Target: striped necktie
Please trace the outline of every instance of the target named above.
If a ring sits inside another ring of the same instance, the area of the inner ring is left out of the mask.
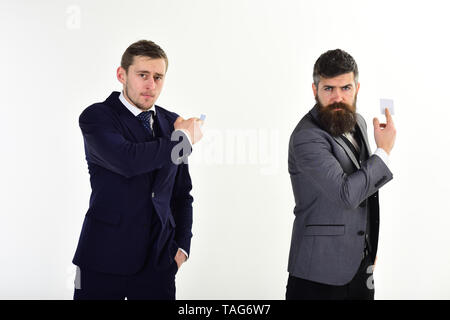
[[[153,110],[148,110],[150,111],[145,111],[139,114],[137,117],[141,122],[148,133],[152,136],[154,136],[150,121],[151,117],[153,120],[154,112]]]

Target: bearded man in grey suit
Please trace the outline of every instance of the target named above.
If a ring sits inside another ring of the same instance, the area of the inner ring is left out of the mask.
[[[387,165],[389,155],[394,145],[396,132],[391,115],[386,108],[386,124],[381,124],[377,118],[373,118],[374,132],[377,150],[371,155],[365,120],[356,111],[356,100],[360,85],[358,81],[358,69],[355,60],[345,51],[338,49],[328,51],[321,55],[314,66],[312,89],[317,103],[300,121],[290,137],[288,166],[295,200],[295,214],[288,265],[289,276],[287,286],[286,299],[361,299],[374,300],[373,269],[377,251],[379,227],[379,213],[378,190],[394,177]]]

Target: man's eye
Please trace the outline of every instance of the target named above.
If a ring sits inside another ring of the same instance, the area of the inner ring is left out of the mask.
[[[156,80],[154,81],[158,80],[162,80],[162,77],[158,76],[157,75],[154,79]]]
[[[331,87],[327,87],[323,89],[326,91],[330,91],[333,89]]]
[[[342,90],[347,91],[351,89],[352,88],[348,86],[342,88],[344,89]]]
[[[145,74],[139,74],[140,77],[144,79],[148,76]]]

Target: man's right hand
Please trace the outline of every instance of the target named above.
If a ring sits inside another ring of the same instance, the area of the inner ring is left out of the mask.
[[[376,118],[373,119],[374,130],[374,134],[377,147],[385,150],[388,155],[389,155],[394,145],[395,140],[396,136],[396,130],[394,125],[393,120],[388,108],[385,109],[386,119],[387,123],[380,124],[378,119]]]
[[[192,144],[194,144],[200,140],[203,136],[203,134],[200,127],[203,123],[199,118],[190,118],[186,120],[185,121],[182,117],[178,117],[174,123],[174,126],[175,130],[180,129],[186,130],[189,133]]]

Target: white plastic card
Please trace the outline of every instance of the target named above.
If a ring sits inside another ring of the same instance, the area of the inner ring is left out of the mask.
[[[391,115],[394,115],[394,103],[393,99],[380,99],[380,110],[383,115],[385,115],[385,108],[388,108]]]

